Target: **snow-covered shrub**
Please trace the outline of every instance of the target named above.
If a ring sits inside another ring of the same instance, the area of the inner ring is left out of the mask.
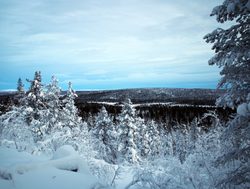
[[[207,174],[204,174],[205,170],[204,168],[200,169],[201,172],[190,172],[194,165],[192,164],[182,164],[179,159],[172,156],[167,157],[169,158],[161,159],[157,159],[154,161],[148,162],[139,167],[136,167],[135,174],[133,180],[127,185],[127,189],[131,188],[142,189],[142,188],[147,189],[160,189],[171,188],[175,189],[188,188],[199,188],[203,189],[208,188],[212,188],[209,185],[209,181],[207,178]],[[194,170],[197,171],[198,169]]]
[[[32,132],[29,126],[26,121],[26,114],[29,113],[29,109],[27,109],[24,107],[12,107],[11,111],[8,112],[0,117],[1,122],[0,125],[1,130],[0,135],[0,145],[8,147],[16,148],[17,150],[22,151],[24,150],[29,152],[33,152],[34,149],[35,151],[35,147]]]
[[[114,186],[115,184],[115,180],[114,180],[117,175],[117,170],[119,167],[118,165],[110,164],[103,160],[97,159],[93,159],[89,161],[89,165],[91,173],[101,180],[102,183],[104,183],[109,186]]]

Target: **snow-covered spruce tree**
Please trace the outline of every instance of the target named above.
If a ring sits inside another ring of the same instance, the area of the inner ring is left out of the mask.
[[[159,133],[159,137],[160,143],[158,147],[159,151],[159,156],[164,158],[165,157],[170,156],[174,156],[175,152],[175,143],[174,138],[171,131],[167,131],[163,123],[158,123],[157,125]]]
[[[34,77],[34,79],[32,80],[27,79],[27,83],[28,82],[30,83],[30,87],[28,91],[27,92],[27,96],[29,105],[33,108],[40,108],[40,106],[44,106],[43,102],[44,98],[43,86],[41,82],[42,82],[42,78],[41,73],[40,71],[36,71]]]
[[[216,54],[209,62],[209,64],[213,65],[215,64],[222,68],[221,75],[223,76],[218,86],[227,88],[227,92],[219,99],[217,104],[220,105],[237,108],[237,114],[229,124],[226,130],[222,136],[222,140],[224,145],[224,154],[217,160],[217,166],[224,166],[220,169],[225,171],[219,175],[221,175],[217,181],[217,188],[246,188],[250,187],[250,124],[250,0],[225,0],[222,5],[215,7],[210,16],[216,16],[218,22],[222,23],[228,21],[235,21],[235,24],[225,30],[220,28],[205,36],[206,42],[214,43],[213,48]]]
[[[108,146],[109,150],[107,154],[108,154],[109,158],[108,159],[110,163],[116,164],[118,159],[118,144],[119,146],[118,142],[119,138],[118,140],[118,134],[116,125],[113,122],[109,127],[107,131],[108,138],[109,138],[108,142]]]
[[[35,75],[33,80],[26,79],[30,83],[30,87],[28,91],[27,92],[26,102],[26,106],[29,106],[31,109],[32,107],[33,116],[32,114],[31,119],[33,118],[36,120],[38,120],[40,116],[39,113],[40,110],[45,108],[44,99],[44,95],[43,86],[41,82],[42,81],[41,76],[41,72],[36,70]],[[32,120],[27,120],[29,124]]]
[[[19,95],[24,95],[25,93],[24,85],[21,78],[19,78],[17,82],[17,91]]]
[[[210,59],[209,62],[210,65],[216,65],[222,68],[221,74],[222,78],[218,86],[222,88],[227,87],[227,93],[219,99],[218,104],[224,106],[235,107],[245,101],[247,96],[250,91],[250,24],[250,0],[225,0],[222,5],[215,7],[212,12],[210,16],[216,16],[217,21],[221,23],[228,21],[233,21],[237,22],[234,25],[227,29],[218,28],[211,33],[206,35],[204,38],[208,43],[213,43],[212,49],[215,50],[215,56]]]
[[[62,111],[63,123],[66,126],[70,128],[76,127],[81,121],[81,119],[78,115],[78,110],[76,106],[75,105],[75,101],[74,101],[77,96],[77,95],[73,89],[72,87],[72,83],[70,82],[69,81],[68,88],[66,96],[63,101],[64,107]]]
[[[24,99],[25,95],[25,92],[24,85],[21,78],[19,78],[17,82],[17,93],[14,98],[17,102],[18,105],[20,106],[24,104],[25,103]]]
[[[151,139],[150,141],[149,131],[145,122],[142,118],[139,117],[135,119],[135,123],[138,131],[138,135],[135,136],[135,143],[137,147],[138,151],[138,155],[140,155],[140,159],[146,159],[148,156],[150,152],[150,145]]]
[[[114,143],[116,143],[115,135],[116,134],[112,132],[115,132],[113,123],[105,107],[103,106],[100,111],[95,118],[95,122],[94,127],[92,130],[92,132],[96,140],[96,150],[99,152],[98,157],[98,158],[103,159],[108,162],[110,163],[114,163],[117,157],[116,156],[116,150],[118,150],[114,148]]]
[[[119,143],[118,152],[120,157],[117,157],[121,160],[119,161],[125,160],[130,163],[134,163],[138,162],[139,158],[136,147],[135,140],[135,136],[137,133],[137,129],[135,123],[135,110],[132,105],[131,99],[127,99],[123,106],[121,113],[118,118],[119,123],[118,125]]]
[[[135,140],[137,140],[136,143],[138,151],[140,154],[141,159],[154,159],[160,156],[160,148],[161,144],[160,139],[160,135],[159,133],[157,123],[156,125],[155,121],[151,120],[145,123],[144,119],[140,118],[136,118],[136,125],[138,129],[138,136],[137,134],[138,139]]]
[[[56,129],[58,126],[59,130],[62,126],[61,120],[62,118],[61,113],[62,107],[62,103],[60,99],[60,96],[61,90],[58,85],[58,81],[55,76],[52,76],[50,84],[49,83],[46,87],[47,89],[45,93],[44,100],[46,104],[46,111],[44,112],[43,119],[45,120],[42,120],[47,126],[46,125],[47,131],[48,134],[52,129]]]
[[[25,106],[29,113],[26,114],[26,120],[28,124],[32,127],[32,131],[34,132],[35,141],[41,140],[44,134],[46,129],[45,125],[42,124],[41,120],[47,107],[46,106],[44,96],[44,92],[43,88],[41,72],[36,70],[35,75],[33,80],[26,79],[30,83],[30,87],[26,94],[26,95],[23,100],[23,106],[24,108]]]
[[[94,129],[93,127],[92,131],[94,136],[102,141],[104,142],[102,143],[107,143],[107,138],[106,134],[107,128],[111,121],[108,115],[108,113],[105,107],[103,106],[100,111],[95,117]]]
[[[186,126],[181,125],[178,123],[177,129],[172,131],[171,136],[172,134],[173,144],[173,154],[177,157],[178,157],[182,164],[184,162],[187,156],[188,151],[187,150],[187,139],[188,133],[186,128],[184,127]]]
[[[161,142],[159,130],[158,126],[154,120],[152,120],[147,123],[147,127],[149,138],[150,149],[150,153],[149,154],[151,159],[152,159],[156,158],[160,156],[160,150]]]

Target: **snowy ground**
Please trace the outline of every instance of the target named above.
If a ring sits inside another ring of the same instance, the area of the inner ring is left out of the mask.
[[[73,189],[82,188],[90,188],[95,186],[98,182],[97,178],[91,174],[85,161],[72,150],[68,149],[63,149],[57,153],[52,158],[44,156],[36,156],[23,152],[17,152],[16,150],[0,147],[0,173],[2,178],[0,180],[0,188],[3,189],[12,189],[10,188],[21,189],[58,188],[62,189],[75,188]],[[78,169],[78,172],[70,171]]]
[[[86,161],[81,157],[72,149],[68,146],[64,146],[51,157],[45,156],[32,155],[28,153],[24,152],[19,152],[14,149],[0,147],[0,189],[47,189],[53,188],[68,189],[75,189],[104,188],[111,188],[100,179],[93,175],[89,168]],[[133,171],[123,166],[123,172],[117,180],[115,188],[125,188],[127,184],[131,182],[132,178]]]

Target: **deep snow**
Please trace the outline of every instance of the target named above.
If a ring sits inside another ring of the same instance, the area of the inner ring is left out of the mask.
[[[0,188],[3,189],[35,189],[33,188],[40,189],[58,188],[63,189],[76,189],[91,188],[100,185],[97,178],[91,174],[86,161],[75,152],[72,147],[68,146],[64,146],[59,148],[52,158],[51,157],[43,156],[32,155],[25,152],[18,152],[14,149],[0,147],[0,174],[2,178],[0,180]],[[78,172],[74,172],[69,170],[76,170],[77,167]]]
[[[132,167],[124,165],[120,168],[121,172],[117,178],[115,178],[116,182],[111,186],[107,181],[113,181],[107,173],[106,178],[100,178],[91,170],[91,165],[70,146],[68,145],[64,145],[55,152],[51,157],[44,155],[32,155],[26,152],[19,152],[15,149],[0,146],[0,189],[53,189],[57,188],[64,189],[103,189],[118,188],[116,189],[125,188],[132,181],[134,172]],[[94,169],[98,170],[97,164],[101,169],[105,169],[105,164],[108,164],[102,160],[92,159],[91,162],[95,165]],[[118,166],[114,166],[114,169],[118,170]]]

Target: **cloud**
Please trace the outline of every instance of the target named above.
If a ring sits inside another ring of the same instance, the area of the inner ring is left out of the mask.
[[[109,0],[105,1],[89,0],[83,1],[79,0],[71,1],[63,0],[59,1],[41,0],[36,0],[29,2],[20,2],[16,0],[0,2],[0,60],[1,64],[0,81],[4,79],[4,70],[9,70],[14,67],[25,75],[37,69],[43,70],[47,78],[48,73],[55,73],[62,79],[73,79],[78,83],[93,85],[100,82],[105,88],[105,81],[118,81],[128,86],[133,83],[132,79],[138,80],[140,86],[149,83],[148,78],[156,85],[164,85],[169,82],[161,82],[165,80],[170,81],[168,76],[162,72],[171,72],[171,81],[184,79],[195,82],[196,76],[191,76],[199,72],[204,74],[208,68],[212,73],[205,76],[214,81],[218,79],[218,69],[209,69],[206,62],[212,55],[209,45],[205,44],[202,37],[216,27],[216,22],[208,17],[211,9],[220,2],[216,0],[207,2],[205,7],[204,2],[197,0],[191,2],[182,0],[173,1],[167,0],[158,0],[154,1],[148,0],[130,0],[126,1],[118,0]],[[184,77],[181,73],[191,73]],[[208,80],[200,78],[203,82]]]

